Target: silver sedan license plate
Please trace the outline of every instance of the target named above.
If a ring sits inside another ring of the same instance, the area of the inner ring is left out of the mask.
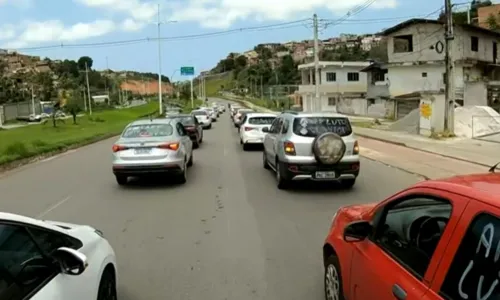
[[[333,171],[319,171],[315,173],[315,177],[318,179],[332,179],[336,178],[336,173]]]
[[[138,148],[140,149],[135,149],[134,152],[136,154],[149,154],[151,152],[151,148]]]

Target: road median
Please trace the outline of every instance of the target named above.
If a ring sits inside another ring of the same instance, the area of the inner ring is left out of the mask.
[[[58,120],[55,127],[50,119],[44,124],[27,126],[14,129],[0,131],[0,171],[10,170],[30,162],[48,157],[79,147],[118,135],[128,123],[134,120],[148,117],[157,113],[157,103],[153,102],[148,104],[124,109],[119,109],[95,113],[91,116],[84,116],[76,119],[78,123],[74,124],[72,119]]]

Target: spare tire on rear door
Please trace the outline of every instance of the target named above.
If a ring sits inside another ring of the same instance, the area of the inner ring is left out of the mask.
[[[335,133],[331,132],[327,132],[322,134],[315,138],[312,145],[313,149],[313,153],[317,161],[322,164],[332,165],[337,163],[341,160],[344,155],[346,151],[346,146],[341,136]]]

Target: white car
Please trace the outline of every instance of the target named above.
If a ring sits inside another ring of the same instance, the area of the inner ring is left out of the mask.
[[[0,212],[0,299],[62,300],[94,300],[117,299],[117,267],[115,254],[112,248],[101,232],[89,226],[49,221],[44,221],[13,214]]]
[[[277,115],[270,113],[250,113],[246,114],[240,125],[240,131],[239,129],[240,139],[240,143],[245,151],[249,145],[258,145],[263,143],[264,138],[266,134],[263,130],[263,128],[269,128],[274,120],[276,119]]]
[[[198,110],[193,110],[192,113],[195,117],[202,127],[204,129],[211,129],[212,127],[212,119],[209,113],[206,109],[200,109]]]
[[[204,110],[208,111],[211,118],[212,122],[216,122],[217,120],[217,116],[218,118],[217,111],[216,113],[215,109],[211,108],[207,108]]]

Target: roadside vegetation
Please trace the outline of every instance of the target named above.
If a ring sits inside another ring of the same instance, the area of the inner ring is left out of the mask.
[[[87,115],[75,118],[49,120],[43,124],[31,125],[14,129],[4,130],[0,130],[0,166],[20,160],[54,152],[60,152],[70,148],[92,143],[105,138],[119,134],[128,123],[136,119],[150,116],[158,111],[158,102],[151,102],[147,104],[131,108],[110,110],[95,113],[91,116]]]

